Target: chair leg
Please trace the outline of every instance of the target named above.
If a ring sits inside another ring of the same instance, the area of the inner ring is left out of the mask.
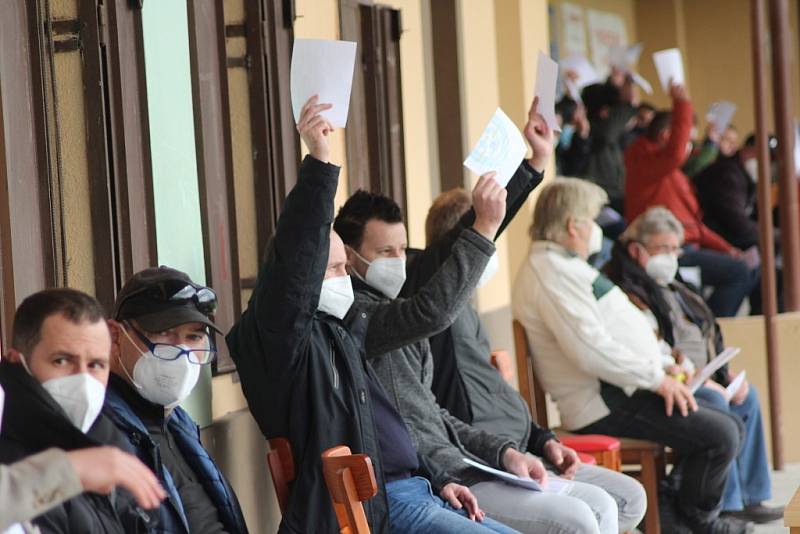
[[[653,451],[650,450],[642,452],[640,460],[641,470],[641,482],[646,492],[647,498],[647,511],[645,517],[645,528],[647,534],[661,534],[658,493],[658,486],[659,480],[657,463]]]

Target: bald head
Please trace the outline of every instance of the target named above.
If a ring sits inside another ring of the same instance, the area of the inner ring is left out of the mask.
[[[325,279],[343,276],[347,275],[346,268],[347,257],[343,241],[334,230],[331,230],[330,239],[330,244],[328,261],[325,275]]]

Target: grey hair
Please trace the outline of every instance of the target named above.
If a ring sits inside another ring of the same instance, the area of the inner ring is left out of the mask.
[[[633,241],[641,243],[646,245],[649,238],[653,235],[661,233],[673,233],[677,235],[680,242],[683,243],[684,237],[684,231],[683,226],[670,210],[662,206],[655,206],[650,208],[635,219],[626,229],[620,237],[620,241],[626,243]]]
[[[568,177],[557,177],[542,189],[537,200],[529,233],[532,240],[544,240],[560,242],[566,237],[567,224],[570,219],[583,219],[594,220],[599,214],[601,209],[608,201],[608,195],[604,190],[595,184],[583,179]]]

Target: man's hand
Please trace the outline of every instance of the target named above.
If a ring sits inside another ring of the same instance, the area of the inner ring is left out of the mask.
[[[680,412],[684,417],[689,415],[689,410],[693,411],[697,411],[698,407],[695,398],[687,386],[669,376],[665,376],[658,388],[656,393],[664,398],[666,413],[668,417],[672,416],[674,406],[677,405]]]
[[[571,479],[573,478],[581,462],[579,456],[575,450],[566,446],[554,439],[549,439],[544,446],[544,457],[555,466],[564,478]]]
[[[138,458],[115,447],[106,446],[76,450],[67,453],[68,458],[78,476],[85,491],[102,494],[108,494],[117,486],[122,486],[131,492],[140,506],[146,509],[156,509],[167,495],[155,475]]]
[[[721,137],[721,133],[717,127],[713,122],[709,122],[706,129],[706,138],[710,140],[713,144],[718,145]]]
[[[538,172],[543,172],[548,160],[553,152],[554,144],[554,133],[548,126],[542,115],[537,112],[539,99],[535,97],[528,114],[528,120],[524,129],[524,134],[532,150],[532,156],[528,161],[530,166]]]
[[[495,172],[490,172],[481,176],[473,190],[472,197],[476,218],[473,228],[482,235],[493,242],[505,215],[506,211],[506,190],[494,178]]]
[[[577,103],[573,119],[575,123],[576,132],[581,138],[585,139],[589,136],[591,129],[590,123],[586,114],[586,109],[583,103]]]
[[[670,81],[669,88],[669,94],[673,101],[680,101],[678,100],[688,101],[689,97],[688,92],[685,86],[681,84],[677,84]]]
[[[308,148],[311,156],[320,161],[325,163],[329,162],[330,151],[328,140],[328,136],[334,129],[328,120],[321,116],[320,113],[333,107],[331,104],[318,104],[318,96],[314,95],[303,106],[300,113],[300,118],[297,124],[297,129],[302,139]]]
[[[440,497],[451,505],[455,509],[459,510],[464,507],[470,520],[481,522],[485,518],[485,513],[479,508],[477,499],[468,488],[462,485],[454,483],[449,483],[440,491]]]
[[[505,451],[502,458],[502,464],[505,470],[524,479],[532,479],[538,482],[544,487],[547,483],[547,472],[542,462],[537,458],[531,455],[521,453],[512,447],[508,447]]]

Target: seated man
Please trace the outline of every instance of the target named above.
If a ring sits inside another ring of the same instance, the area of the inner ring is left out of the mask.
[[[490,342],[476,309],[468,303],[450,328],[430,338],[433,367],[432,388],[439,405],[466,423],[484,431],[511,437],[519,450],[529,452],[544,459],[561,471],[575,456],[575,452],[560,444],[552,432],[537,425],[531,418],[528,407],[520,395],[490,363]],[[638,482],[631,478],[606,469],[580,464],[574,479],[601,487],[614,498],[618,506],[620,531],[631,531],[641,521],[647,505],[645,491]],[[463,189],[454,189],[438,196],[429,211],[426,221],[427,254],[441,257],[452,244],[453,229],[461,226],[460,220],[469,210],[472,200]],[[421,261],[409,260],[409,281],[403,291],[412,290],[408,286],[425,280],[439,266],[437,261],[425,261],[426,256],[420,256]],[[479,281],[478,288],[485,284],[497,271],[498,263],[494,255]],[[508,222],[516,213],[516,209],[509,205],[506,216]],[[517,207],[524,206],[519,201]]]
[[[677,270],[677,258],[683,238],[683,228],[671,212],[661,207],[653,207],[633,221],[614,248],[611,261],[606,267],[606,274],[628,294],[632,301],[652,315],[657,325],[659,336],[699,369],[725,348],[721,332],[711,311],[700,297],[675,278]],[[696,398],[724,411],[735,414],[745,424],[745,436],[740,452],[731,466],[722,501],[722,511],[758,523],[768,522],[782,517],[784,507],[767,507],[762,502],[771,498],[770,476],[759,402],[756,390],[745,381],[741,388],[731,397],[726,390],[733,376],[725,366],[696,393]]]
[[[546,482],[547,474],[541,460],[517,450],[518,443],[506,436],[492,434],[465,424],[438,406],[431,390],[433,366],[428,337],[450,326],[466,304],[494,251],[493,240],[506,217],[506,205],[519,207],[535,184],[541,181],[541,173],[552,150],[552,134],[533,106],[526,132],[535,152],[531,162],[521,164],[508,192],[514,192],[505,204],[507,193],[489,174],[481,177],[473,193],[474,210],[464,217],[465,224],[457,229],[436,273],[409,298],[396,298],[405,279],[406,232],[399,206],[385,196],[358,191],[346,202],[337,215],[334,226],[347,247],[349,271],[355,279],[356,306],[372,316],[366,332],[366,354],[396,409],[407,423],[413,440],[420,453],[430,459],[437,484],[457,480],[469,486],[488,516],[526,533],[551,532],[618,533],[616,504],[608,494],[595,486],[574,482],[567,494],[539,493],[501,483],[462,461],[466,457],[521,476]],[[576,456],[565,451],[568,456],[561,464],[565,476],[571,477],[577,467]],[[387,486],[398,491],[413,481],[397,481]],[[418,261],[427,261],[423,255],[441,250],[425,251]]]
[[[118,449],[129,450],[124,438],[101,412],[109,371],[110,338],[102,308],[94,298],[72,289],[50,289],[28,296],[16,311],[8,359],[0,364],[0,383],[6,395],[2,417],[2,436],[0,440],[0,463],[6,464],[26,458],[28,468],[23,473],[41,469],[46,461],[49,469],[44,481],[32,488],[25,488],[35,480],[27,479],[21,486],[6,488],[4,479],[0,485],[1,523],[22,521],[36,514],[33,524],[44,532],[118,533],[129,532],[155,532],[158,523],[142,508],[157,508],[164,494],[153,474],[132,456]],[[13,498],[5,494],[6,490],[19,494],[19,507],[6,511]],[[66,456],[60,455],[53,447],[67,451]],[[107,495],[121,482],[126,489],[118,486],[112,496]],[[19,470],[22,464],[16,462],[10,469]],[[97,449],[99,445],[116,446]]]
[[[329,163],[328,135],[334,129],[319,113],[331,107],[312,98],[303,106],[297,128],[310,152],[301,165],[297,183],[287,198],[248,307],[226,338],[239,372],[250,409],[264,436],[289,438],[297,471],[278,532],[339,533],[339,527],[322,474],[321,453],[332,446],[348,445],[354,453],[366,454],[372,459],[378,488],[377,495],[364,503],[365,513],[372,533],[458,533],[515,532],[485,518],[468,489],[452,481],[437,487],[444,501],[433,495],[427,482],[415,476],[421,466],[404,421],[397,413],[364,357],[364,337],[373,313],[353,307],[353,290],[345,270],[346,256],[342,241],[331,229],[339,168]],[[392,493],[386,489],[394,482],[421,482],[404,491]]]
[[[728,414],[698,406],[687,386],[664,373],[661,364],[661,352],[655,335],[645,316],[620,289],[586,262],[589,255],[600,247],[601,232],[594,220],[607,199],[604,191],[585,181],[565,178],[555,180],[542,190],[536,204],[531,231],[532,242],[530,254],[519,271],[512,296],[513,315],[525,327],[536,373],[544,389],[551,394],[559,409],[563,426],[574,432],[646,439],[672,447],[681,457],[684,469],[676,501],[677,519],[668,525],[668,532],[685,532],[684,522],[695,534],[745,532],[752,526],[731,518],[719,518],[719,506],[730,464],[738,452],[743,430],[737,419]],[[663,506],[664,516],[668,516],[671,506]]]
[[[644,135],[635,141],[625,152],[626,181],[625,186],[625,219],[630,222],[648,208],[657,205],[664,205],[680,220],[686,231],[685,251],[680,261],[680,266],[700,266],[703,283],[715,288],[708,300],[709,306],[718,317],[734,316],[757,280],[758,271],[752,269],[745,260],[749,257],[703,223],[703,214],[689,178],[680,170],[687,157],[692,125],[692,107],[686,89],[680,85],[670,85],[670,94],[673,100],[673,112],[658,112]]]
[[[211,289],[193,283],[185,273],[163,266],[139,271],[124,285],[117,297],[111,326],[112,342],[111,374],[104,412],[127,438],[130,444],[155,472],[170,495],[170,500],[159,509],[162,528],[169,532],[244,533],[247,529],[234,492],[201,443],[197,426],[191,418],[178,404],[190,394],[198,380],[202,366],[210,364],[216,353],[209,329],[219,331],[210,318],[216,308],[216,296]]]

